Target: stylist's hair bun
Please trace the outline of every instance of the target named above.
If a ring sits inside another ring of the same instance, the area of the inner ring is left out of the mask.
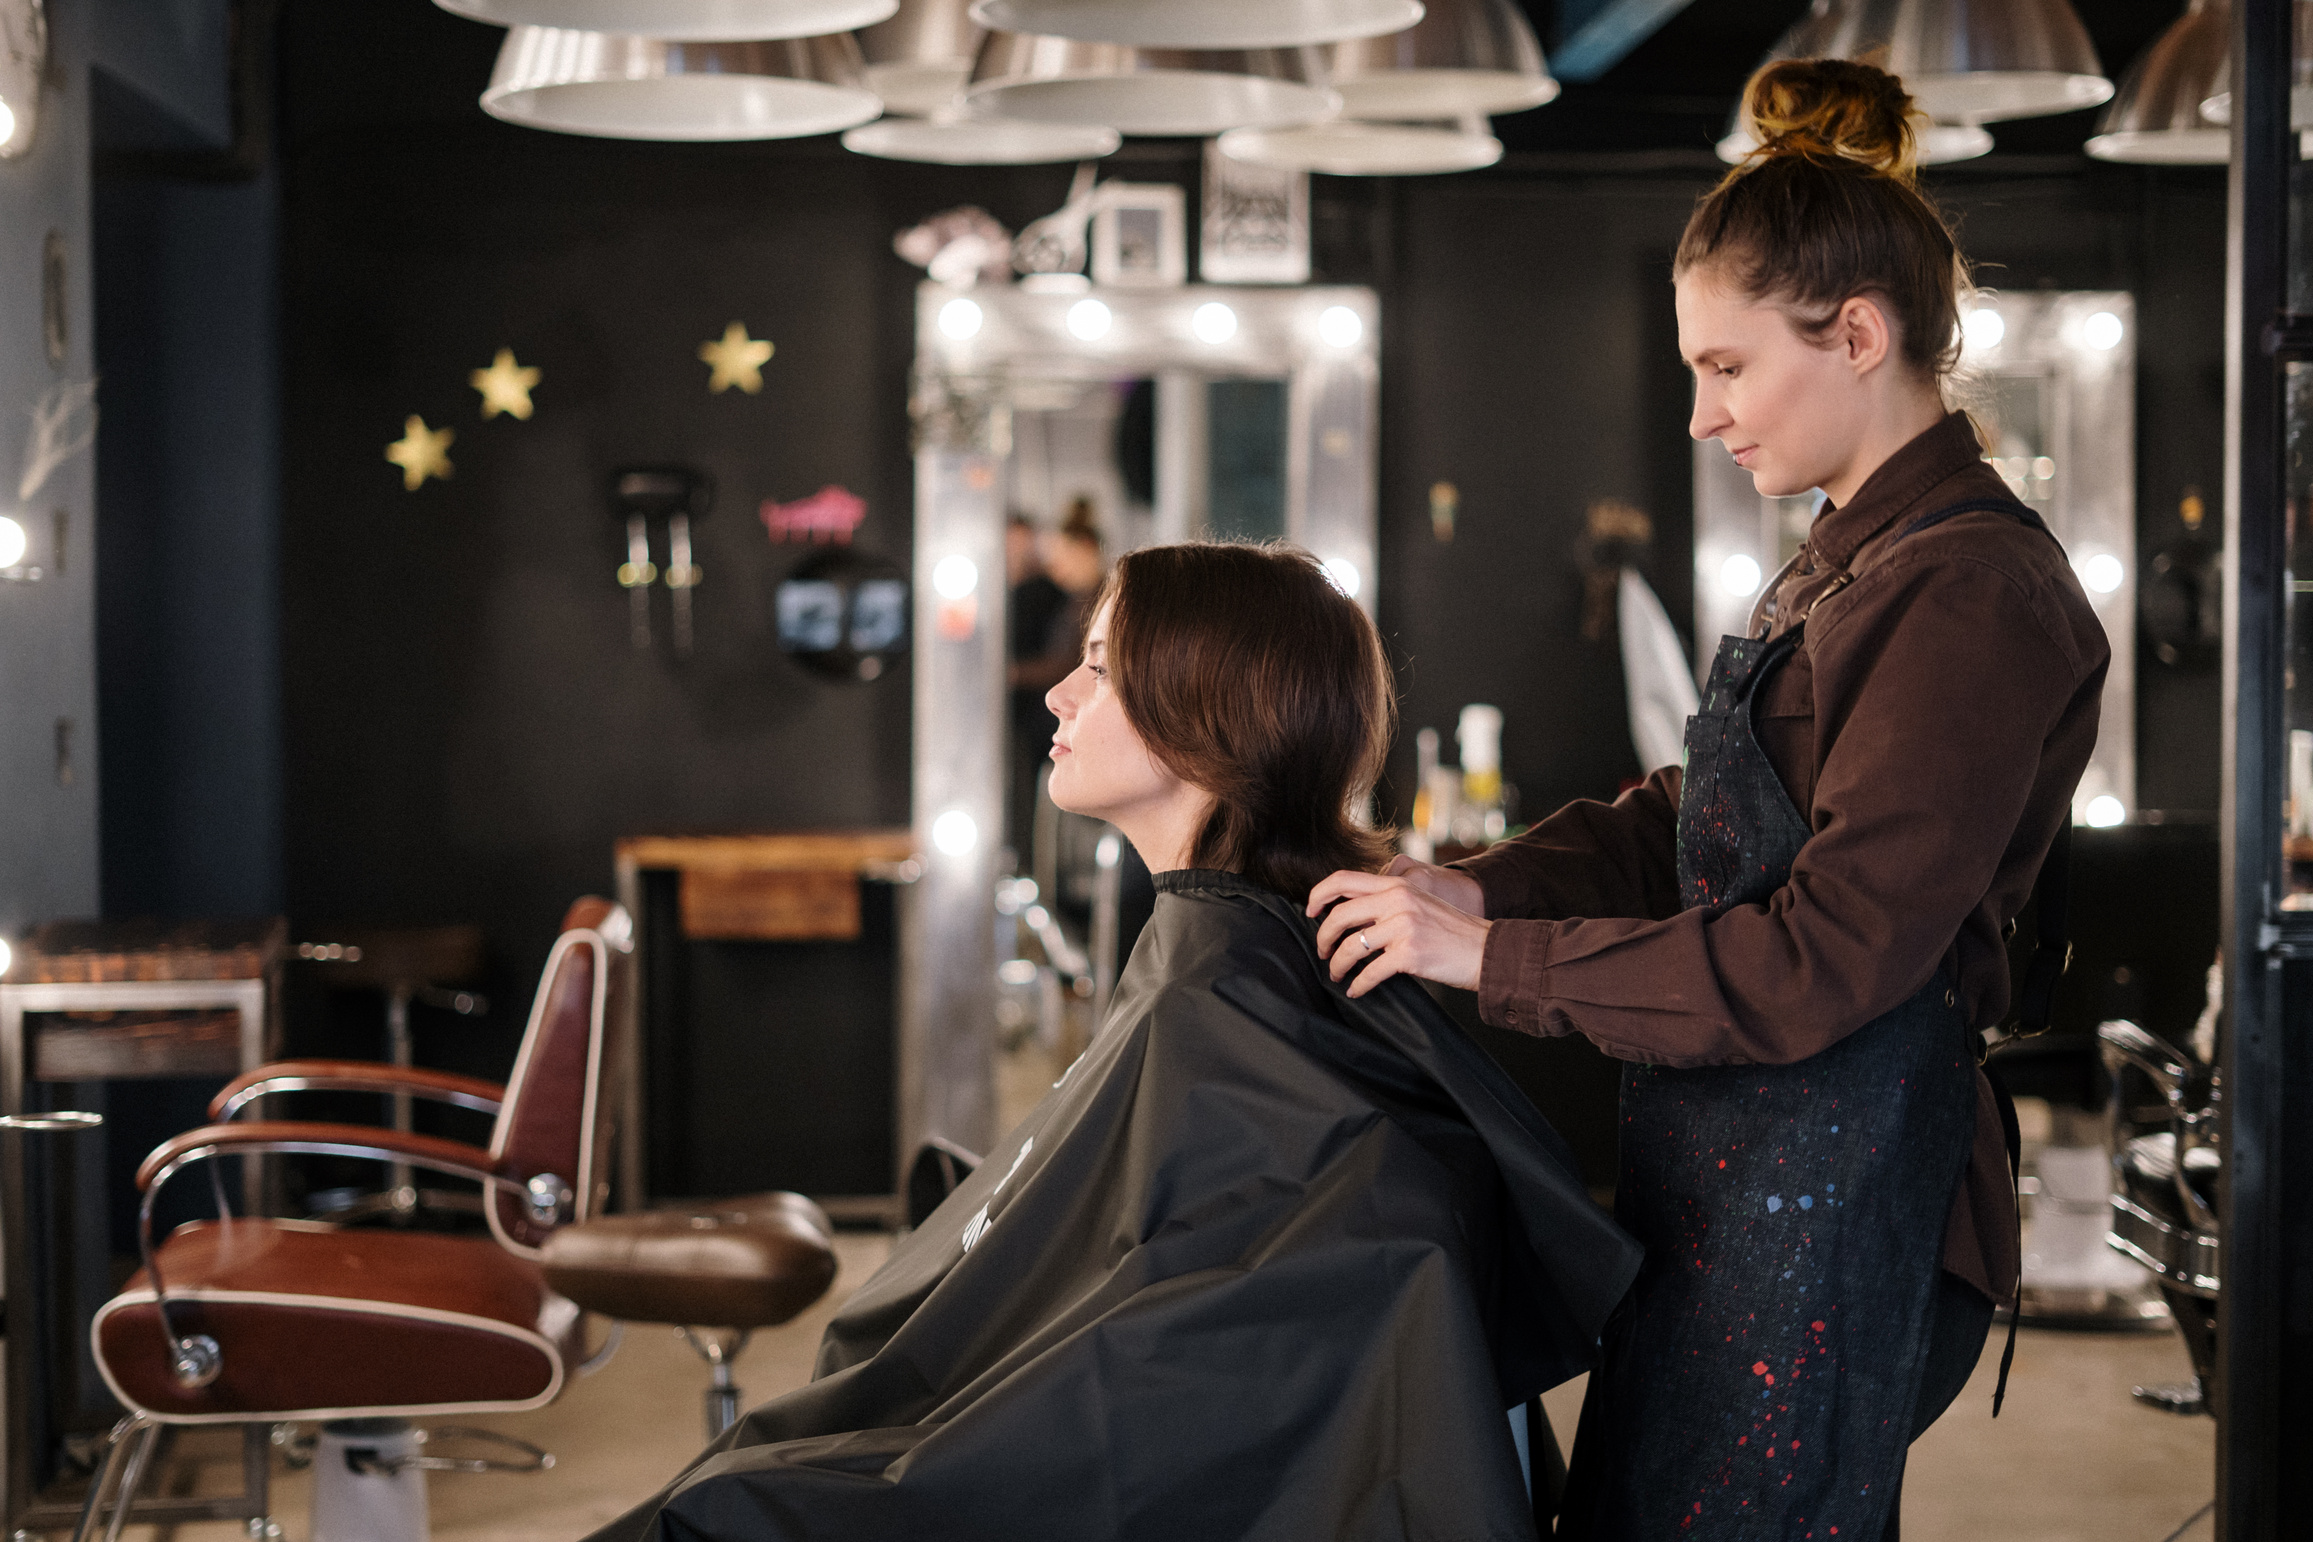
[[[1753,161],[1793,156],[1817,160],[1842,159],[1905,182],[1912,181],[1916,163],[1916,140],[1910,121],[1916,111],[1899,78],[1871,65],[1835,59],[1781,60],[1761,68],[1747,86],[1743,113],[1759,146],[1752,154]]]

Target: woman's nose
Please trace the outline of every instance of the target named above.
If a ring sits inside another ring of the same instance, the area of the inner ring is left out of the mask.
[[[1728,425],[1730,420],[1718,399],[1715,391],[1698,384],[1694,396],[1694,404],[1690,419],[1689,433],[1692,439],[1700,441],[1717,437]]]
[[[1064,719],[1071,717],[1073,712],[1073,699],[1070,689],[1079,671],[1074,671],[1049,690],[1045,698],[1045,705],[1055,716]]]

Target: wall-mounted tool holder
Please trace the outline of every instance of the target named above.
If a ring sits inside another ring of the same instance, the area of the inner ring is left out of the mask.
[[[679,659],[690,656],[694,639],[693,593],[704,575],[694,560],[691,522],[707,513],[713,498],[713,480],[706,473],[686,467],[635,467],[615,472],[612,479],[613,513],[625,523],[626,559],[617,570],[617,581],[630,595],[630,635],[634,648],[647,651],[652,645],[650,588],[662,581],[671,596],[669,625],[672,650]],[[668,561],[662,571],[652,559],[652,524],[663,527]]]

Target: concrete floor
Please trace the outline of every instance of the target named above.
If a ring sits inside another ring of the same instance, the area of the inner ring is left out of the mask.
[[[1996,1334],[1966,1395],[1914,1448],[1904,1494],[1904,1542],[2171,1542],[2204,1542],[2213,1533],[2206,1517],[2185,1526],[2213,1492],[2214,1426],[2207,1418],[2178,1418],[2134,1403],[2130,1387],[2189,1376],[2184,1347],[2171,1333],[2106,1335],[2028,1329],[2020,1335],[2006,1408],[1996,1423],[1989,1414],[2000,1340]],[[536,1413],[461,1421],[514,1433],[557,1454],[553,1470],[531,1475],[434,1475],[430,1486],[434,1535],[445,1542],[573,1542],[651,1494],[681,1469],[704,1443],[701,1403],[707,1369],[668,1329],[635,1326],[604,1370],[571,1386],[557,1404]],[[830,1295],[796,1322],[755,1340],[735,1368],[751,1403],[805,1383],[827,1318],[889,1253],[888,1237],[848,1233],[837,1240],[842,1270]],[[1053,1077],[1050,1066],[1031,1053],[1005,1057],[1001,1102],[1016,1114],[1032,1106]],[[273,1506],[292,1542],[308,1539],[308,1479],[304,1473],[280,1471]],[[185,1476],[207,1485],[232,1482],[230,1437],[207,1435],[186,1442],[188,1457],[210,1449],[222,1460]],[[1578,1380],[1545,1399],[1562,1444],[1570,1445],[1583,1384]],[[228,1542],[242,1535],[239,1526],[185,1526],[175,1532],[182,1542]],[[153,1537],[151,1528],[130,1528],[129,1536]]]

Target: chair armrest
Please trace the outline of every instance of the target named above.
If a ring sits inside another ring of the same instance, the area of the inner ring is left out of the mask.
[[[359,1125],[312,1121],[253,1121],[229,1124],[213,1124],[182,1133],[152,1150],[140,1165],[135,1181],[142,1194],[185,1163],[219,1155],[283,1152],[347,1155],[402,1162],[487,1183],[501,1178],[493,1157],[480,1147],[435,1136]]]
[[[2141,1071],[2172,1106],[2179,1104],[2191,1075],[2189,1058],[2161,1038],[2124,1019],[2100,1023],[2097,1034],[2108,1068],[2116,1071],[2123,1062]]]
[[[449,1072],[366,1061],[315,1059],[269,1063],[247,1071],[226,1085],[210,1102],[208,1112],[212,1121],[230,1122],[245,1104],[271,1093],[312,1090],[403,1093],[495,1115],[506,1093],[502,1084]]]

